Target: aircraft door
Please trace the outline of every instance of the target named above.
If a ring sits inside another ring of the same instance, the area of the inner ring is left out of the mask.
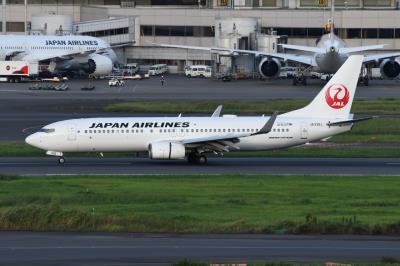
[[[301,124],[301,129],[300,127],[301,135],[301,139],[308,139],[308,124],[304,122],[304,123]]]
[[[75,141],[76,139],[76,126],[72,124],[68,125],[68,140],[71,141]]]

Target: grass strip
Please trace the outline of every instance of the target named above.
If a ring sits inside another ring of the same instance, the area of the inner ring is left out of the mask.
[[[0,230],[31,230],[137,232],[213,233],[277,233],[306,234],[377,234],[388,235],[400,233],[400,181],[399,177],[381,176],[300,176],[258,175],[170,175],[160,176],[147,175],[143,176],[86,176],[22,177],[4,176],[0,177]]]
[[[278,111],[281,113],[301,108],[309,103],[311,99],[310,100],[288,99],[267,99],[263,100],[175,100],[167,101],[163,100],[149,101],[141,101],[125,102],[106,105],[104,108],[106,111],[117,112],[148,113],[178,113],[201,114],[211,114],[217,105],[221,104],[225,106],[223,111],[226,115],[230,113],[237,114],[269,114]],[[373,100],[358,99],[353,103],[352,112],[358,115],[365,115],[372,114],[376,115],[395,114],[400,114],[400,99],[385,98]]]

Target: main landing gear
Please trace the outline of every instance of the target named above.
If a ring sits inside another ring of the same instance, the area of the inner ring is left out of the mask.
[[[191,164],[202,165],[206,165],[207,163],[207,157],[201,154],[200,154],[193,152],[187,156],[188,163],[189,162]]]
[[[294,76],[293,79],[293,84],[294,86],[301,85],[306,86],[307,84],[307,80],[306,76]]]

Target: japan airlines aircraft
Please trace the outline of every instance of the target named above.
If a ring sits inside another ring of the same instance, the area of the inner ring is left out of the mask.
[[[320,37],[316,46],[307,46],[284,44],[280,44],[283,48],[306,52],[307,54],[268,53],[259,51],[235,49],[231,49],[216,47],[193,46],[166,44],[153,44],[162,47],[202,50],[213,52],[227,52],[233,55],[238,54],[252,54],[259,58],[259,73],[266,78],[274,78],[279,76],[282,67],[286,62],[290,62],[307,66],[306,70],[301,72],[294,80],[294,86],[299,82],[305,85],[307,76],[312,71],[327,74],[334,74],[352,53],[357,53],[371,50],[382,49],[385,45],[374,45],[354,47],[347,47],[344,41],[334,34],[334,0],[332,0],[331,11],[331,17],[326,27],[330,32]],[[396,58],[399,57],[400,53],[381,53],[377,54],[370,54],[364,57],[363,64],[370,67],[374,65],[379,66],[383,78],[392,79],[400,75],[400,60]],[[369,75],[363,75],[363,81],[366,86],[369,82]]]
[[[112,70],[113,65],[117,59],[116,55],[109,45],[104,40],[88,36],[46,36],[30,35],[26,36],[10,35],[2,35],[0,38],[0,60],[19,60],[43,63],[44,62],[49,62],[49,72],[62,72],[82,70],[89,74],[96,76],[101,76],[109,74]]]
[[[47,151],[48,155],[58,156],[60,164],[65,162],[63,156],[64,152],[148,152],[150,159],[186,159],[191,163],[204,164],[207,162],[206,153],[213,153],[217,154],[234,150],[250,151],[255,150],[268,150],[285,148],[323,139],[350,130],[355,122],[365,120],[370,118],[354,119],[350,112],[363,59],[363,56],[351,56],[325,86],[310,104],[301,109],[279,115],[250,117],[239,117],[232,115],[220,116],[221,106],[219,106],[211,117],[187,117],[123,118],[94,118],[65,120],[48,125],[26,138],[26,142],[31,145]]]

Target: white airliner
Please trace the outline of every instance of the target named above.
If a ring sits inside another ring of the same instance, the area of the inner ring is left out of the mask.
[[[300,75],[293,80],[295,85],[299,82],[305,85],[307,75],[312,71],[320,73],[331,74],[335,73],[351,54],[363,52],[371,50],[381,49],[385,46],[381,44],[374,45],[351,47],[347,47],[345,42],[334,33],[334,0],[332,0],[331,11],[331,17],[327,26],[329,33],[322,35],[318,40],[316,46],[308,46],[285,44],[280,44],[284,48],[305,52],[309,54],[300,54],[278,53],[256,51],[252,50],[232,49],[217,47],[191,46],[187,45],[163,44],[153,44],[163,47],[189,49],[201,50],[213,52],[227,52],[233,55],[238,54],[251,54],[259,58],[259,71],[260,75],[266,78],[271,78],[278,77],[282,67],[286,62],[290,62],[308,67]],[[382,77],[389,79],[394,79],[400,75],[400,61],[396,57],[400,57],[400,53],[392,53],[376,53],[365,56],[363,60],[363,64],[369,67],[374,66],[379,67]],[[365,85],[369,85],[369,76],[364,74],[363,81]]]
[[[18,60],[43,63],[49,63],[49,72],[66,72],[70,71],[83,70],[87,73],[96,76],[108,75],[112,70],[113,65],[117,59],[116,55],[108,43],[101,39],[88,36],[44,36],[32,35],[28,36],[2,35],[0,38],[0,60]]]
[[[65,163],[63,152],[148,152],[150,159],[186,159],[191,163],[203,164],[207,162],[206,153],[220,153],[237,150],[245,151],[278,149],[285,148],[323,139],[350,130],[355,122],[361,121],[370,118],[354,119],[350,112],[363,59],[363,56],[351,56],[325,86],[310,104],[301,109],[279,115],[250,117],[239,117],[232,115],[220,116],[221,106],[219,106],[211,117],[184,117],[124,118],[94,118],[65,120],[48,125],[26,138],[26,142],[31,145],[47,151],[48,155],[59,156],[59,163]]]

